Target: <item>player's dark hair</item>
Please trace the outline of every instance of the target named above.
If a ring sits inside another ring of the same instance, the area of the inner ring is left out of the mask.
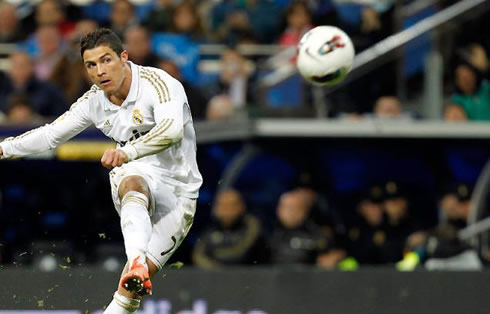
[[[122,53],[124,49],[121,40],[112,30],[105,28],[99,28],[94,31],[89,33],[81,38],[80,45],[80,52],[83,61],[83,55],[85,50],[94,48],[105,45],[112,49],[118,56]]]

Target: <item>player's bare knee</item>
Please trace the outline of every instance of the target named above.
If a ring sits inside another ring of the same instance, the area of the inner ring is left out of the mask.
[[[119,196],[121,200],[122,200],[127,193],[131,191],[133,191],[138,192],[143,194],[148,198],[150,197],[148,184],[146,182],[142,177],[138,176],[129,176],[122,180],[122,181],[119,188]]]

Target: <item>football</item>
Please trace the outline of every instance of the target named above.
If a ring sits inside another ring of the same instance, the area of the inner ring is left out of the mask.
[[[347,34],[339,28],[332,26],[318,26],[305,33],[301,39],[298,45],[297,67],[302,76],[310,82],[316,85],[333,85],[338,83],[343,80],[352,68],[355,53],[353,43]]]

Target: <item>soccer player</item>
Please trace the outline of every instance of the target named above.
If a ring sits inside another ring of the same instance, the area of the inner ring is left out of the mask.
[[[142,296],[152,292],[151,278],[166,262],[183,240],[192,224],[196,206],[196,200],[202,181],[196,162],[196,140],[190,110],[184,89],[180,83],[162,70],[137,65],[128,61],[128,54],[117,35],[111,30],[102,28],[88,34],[81,41],[81,55],[88,74],[94,84],[69,110],[53,122],[14,138],[9,138],[0,143],[0,155],[2,159],[20,157],[53,149],[93,124],[117,143],[117,148],[106,150],[101,159],[102,165],[111,170],[109,174],[114,205],[120,217],[120,221],[128,263],[123,271],[118,288],[104,313],[130,313],[137,310]]]

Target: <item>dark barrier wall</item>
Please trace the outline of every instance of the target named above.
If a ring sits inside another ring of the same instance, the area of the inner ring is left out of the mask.
[[[319,271],[311,269],[284,270],[256,268],[209,272],[186,268],[179,270],[166,270],[158,274],[154,282],[154,295],[145,299],[140,313],[149,314],[331,314],[405,314],[469,314],[490,313],[490,272],[470,272],[466,273],[430,272],[401,273],[388,269],[372,269],[348,273]],[[5,314],[25,313],[20,310],[36,310],[42,313],[95,313],[110,301],[119,275],[94,269],[67,269],[49,273],[41,273],[23,269],[9,269],[1,268],[0,273],[0,313]]]
[[[295,187],[304,173],[310,173],[313,186],[328,202],[329,208],[345,221],[351,220],[363,191],[374,183],[378,184],[393,180],[403,184],[410,200],[411,214],[419,227],[428,228],[437,224],[437,198],[448,183],[465,183],[470,186],[474,184],[482,168],[490,157],[490,146],[488,141],[476,141],[468,143],[427,140],[415,141],[400,140],[308,139],[289,139],[277,141],[262,140],[258,143],[261,153],[247,164],[234,183],[234,187],[241,192],[251,212],[260,219],[267,234],[271,232],[275,224],[277,201],[282,193]],[[111,200],[108,171],[97,162],[75,161],[44,160],[0,161],[0,168],[0,250],[0,264],[21,263],[25,265],[30,263],[22,253],[36,250],[31,244],[35,241],[65,241],[79,257],[75,262],[91,263],[101,260],[99,246],[113,240],[120,248],[122,240],[118,217]],[[190,262],[190,251],[202,231],[209,225],[215,193],[224,172],[243,147],[242,143],[229,142],[220,144],[200,145],[198,149],[198,162],[205,182],[200,192],[194,225],[184,245],[177,253],[179,261]],[[329,219],[318,212],[316,217],[325,221]],[[107,236],[104,241],[98,236],[102,232]]]

